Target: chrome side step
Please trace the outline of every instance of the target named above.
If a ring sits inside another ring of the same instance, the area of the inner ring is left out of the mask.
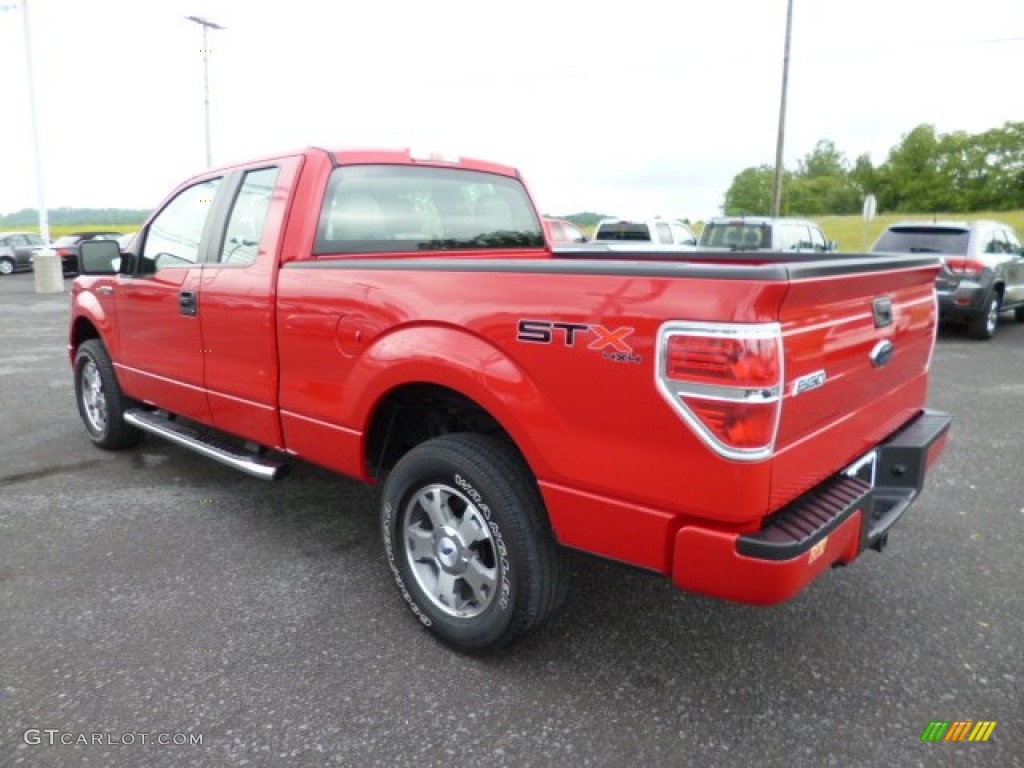
[[[288,471],[288,466],[285,462],[267,457],[256,455],[231,445],[228,441],[204,435],[189,427],[167,418],[162,412],[132,409],[125,411],[124,418],[126,422],[142,430],[153,434],[252,476],[264,480],[278,480]]]

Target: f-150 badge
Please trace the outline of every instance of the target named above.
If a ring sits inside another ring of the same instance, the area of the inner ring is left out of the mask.
[[[823,369],[798,378],[793,381],[792,392],[793,396],[799,395],[805,392],[821,387],[826,382],[827,374]]]

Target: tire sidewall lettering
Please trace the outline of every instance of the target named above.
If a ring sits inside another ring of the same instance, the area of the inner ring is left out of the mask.
[[[396,509],[396,505],[403,504],[423,486],[435,481],[424,475],[402,495],[402,499],[388,498],[387,493],[383,499],[381,519],[387,564],[402,598],[417,619],[426,627],[432,627],[438,618],[444,624],[452,623],[458,626],[465,622],[449,617],[432,617],[428,608],[423,608],[422,597],[403,575],[406,566],[404,548],[399,538],[402,534],[401,512]],[[450,482],[474,504],[489,529],[500,571],[498,593],[490,609],[504,615],[513,609],[512,579],[513,569],[501,526],[497,522],[493,511],[473,484],[458,472],[452,472]]]
[[[508,549],[505,543],[500,526],[493,518],[491,509],[483,499],[483,497],[472,484],[457,472],[453,474],[453,482],[472,500],[489,526],[501,569],[500,591],[497,603],[499,609],[503,611],[508,610],[511,604],[511,566],[508,556]]]
[[[383,524],[385,548],[388,564],[400,593],[413,613],[425,627],[430,627],[433,622],[420,607],[416,602],[407,587],[396,562],[393,540],[393,536],[401,535],[400,531],[392,525],[394,518],[394,511],[390,502],[384,502]]]

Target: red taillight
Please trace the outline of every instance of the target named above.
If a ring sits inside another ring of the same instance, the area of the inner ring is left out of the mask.
[[[662,394],[702,439],[723,456],[736,459],[756,460],[771,456],[781,411],[782,391],[782,351],[781,330],[777,323],[752,325],[672,322],[663,326],[659,335],[659,360],[658,383]]]
[[[773,443],[778,407],[778,402],[760,404],[738,404],[733,402],[704,400],[692,396],[686,398],[686,403],[692,411],[718,440],[724,444],[742,450],[758,450]]]
[[[945,264],[950,271],[956,273],[960,273],[966,276],[975,277],[979,276],[985,271],[985,263],[979,260],[967,258],[955,258],[945,257]]]
[[[66,256],[73,255],[74,251],[70,249],[66,248],[58,248],[55,253],[59,256]]]
[[[675,380],[757,388],[774,386],[779,380],[778,357],[775,349],[776,341],[769,339],[729,338],[674,335],[668,338],[667,376]]]

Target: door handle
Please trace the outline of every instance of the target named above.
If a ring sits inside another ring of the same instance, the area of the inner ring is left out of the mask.
[[[198,309],[197,302],[197,293],[194,291],[181,291],[179,294],[179,308],[182,315],[195,317],[197,314]]]

